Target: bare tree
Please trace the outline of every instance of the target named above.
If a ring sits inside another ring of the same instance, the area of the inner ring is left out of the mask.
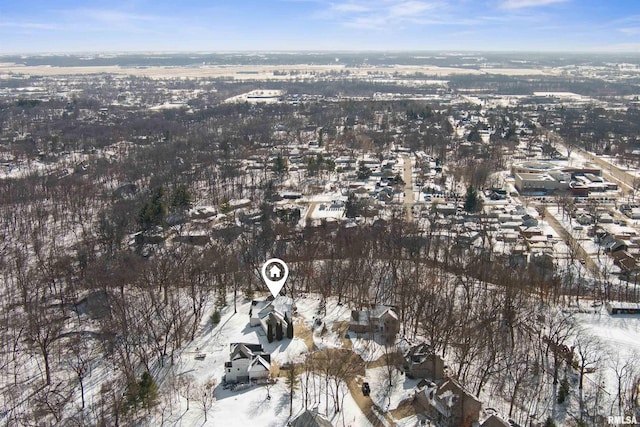
[[[27,341],[37,348],[44,362],[46,386],[51,384],[51,361],[50,357],[53,350],[54,342],[59,339],[62,330],[64,325],[61,318],[50,308],[42,304],[41,300],[36,296],[31,299],[25,307],[26,313]]]
[[[391,397],[393,388],[397,385],[400,379],[400,375],[397,367],[403,358],[394,344],[386,344],[384,347],[384,353],[382,357],[384,361],[384,369],[383,373],[386,386],[386,396],[388,399],[388,407],[391,403]]]
[[[308,409],[308,405],[311,398],[311,387],[316,383],[313,379],[314,366],[313,357],[307,357],[303,365],[303,377],[301,383],[302,392],[304,397],[304,406],[305,410]],[[310,381],[312,383],[310,386]]]
[[[602,348],[598,340],[584,331],[578,331],[575,343],[575,352],[577,359],[580,374],[579,385],[579,389],[583,390],[584,377],[586,373],[596,372],[595,371],[602,359]]]
[[[190,407],[190,400],[196,397],[195,389],[194,384],[195,380],[192,375],[188,374],[184,374],[177,377],[177,387],[181,396],[186,399],[187,405],[186,411],[188,411]]]
[[[287,372],[285,382],[286,380],[286,385],[288,390],[289,398],[289,417],[292,417],[293,401],[295,391],[299,388],[298,369],[295,364],[291,364]]]
[[[85,407],[85,389],[84,380],[90,372],[92,365],[97,358],[96,347],[90,340],[83,340],[81,336],[76,336],[70,341],[68,348],[68,365],[77,377],[80,388],[81,396],[81,403],[83,410]]]
[[[215,379],[209,377],[204,383],[199,386],[198,390],[197,397],[202,409],[204,416],[204,421],[207,422],[208,413],[212,406],[215,401],[215,394],[214,392],[216,384]]]
[[[614,403],[617,402],[618,415],[624,415],[626,395],[627,391],[634,382],[637,381],[637,375],[634,371],[636,359],[635,359],[629,355],[617,354],[610,360],[610,369],[614,372],[616,379],[616,397]],[[636,402],[632,402],[633,405]]]
[[[547,345],[545,354],[548,362],[550,351],[553,356],[553,384],[557,384],[559,380],[559,370],[561,363],[569,354],[569,350],[567,346],[568,340],[574,333],[574,328],[572,316],[563,312],[558,310],[550,313],[545,317],[546,321],[545,329],[547,333],[544,338]]]

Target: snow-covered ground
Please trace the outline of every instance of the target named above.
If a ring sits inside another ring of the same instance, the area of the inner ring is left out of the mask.
[[[605,308],[601,307],[592,313],[576,313],[577,323],[584,331],[597,339],[603,360],[598,363],[597,372],[601,373],[605,382],[604,388],[614,398],[617,387],[617,380],[614,367],[617,362],[620,367],[629,361],[636,371],[640,370],[640,323],[640,315],[610,315]],[[591,382],[595,381],[597,375],[593,374],[587,377]]]
[[[375,404],[384,410],[388,410],[396,408],[403,401],[413,396],[416,387],[420,380],[407,378],[401,371],[394,367],[390,369],[386,366],[366,370],[366,381],[370,384],[371,392],[370,396]],[[391,383],[391,388],[388,387]]]
[[[179,393],[177,400],[163,403],[167,414],[155,417],[158,424],[182,426],[245,426],[250,425],[272,427],[285,426],[289,418],[289,396],[284,377],[277,378],[276,383],[270,386],[259,385],[233,391],[223,387],[224,364],[229,358],[229,344],[237,342],[262,344],[265,351],[270,352],[272,359],[280,366],[286,363],[301,363],[309,350],[303,339],[296,338],[268,343],[264,332],[258,327],[249,326],[250,302],[242,302],[237,305],[238,312],[233,314],[233,303],[224,309],[219,324],[211,329],[203,320],[202,333],[183,350],[174,370],[175,382],[179,382],[181,377],[190,379],[192,393],[197,393],[208,380],[216,381],[215,393],[216,399],[208,413],[206,423],[202,406],[196,398],[191,399],[187,410],[186,392]],[[316,379],[318,387],[317,399],[309,403],[309,409],[316,408],[323,414],[329,409],[327,416],[335,425],[354,426],[369,426],[370,424],[351,396],[347,388],[343,386],[344,399],[342,411],[334,413],[332,407],[333,401],[326,405],[323,381]],[[295,319],[311,329],[317,314],[320,299],[311,297],[296,299],[298,315]],[[328,306],[327,315],[321,317],[330,331],[335,321],[343,321],[348,317],[349,309],[333,303]],[[326,332],[323,336],[314,334],[314,342],[330,347],[340,347],[340,341],[335,332]],[[301,390],[297,390],[293,402],[293,417],[304,411]],[[171,379],[166,379],[160,388],[170,387]],[[205,360],[198,360],[194,356],[205,353]]]

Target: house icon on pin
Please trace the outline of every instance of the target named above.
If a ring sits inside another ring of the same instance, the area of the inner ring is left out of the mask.
[[[273,280],[277,280],[281,278],[282,274],[282,271],[280,267],[274,264],[268,270],[270,278]]]

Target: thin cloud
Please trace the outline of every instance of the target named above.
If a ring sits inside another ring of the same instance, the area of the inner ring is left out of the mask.
[[[618,30],[624,34],[631,36],[639,35],[640,33],[640,27],[629,27],[627,28],[620,28],[622,29]]]
[[[554,4],[563,3],[569,0],[506,0],[502,3],[501,7],[505,9],[518,9],[536,7],[549,5]]]
[[[14,28],[24,30],[48,30],[52,31],[64,29],[64,28],[58,25],[54,25],[49,23],[29,22],[14,22],[0,21],[0,27],[9,28]]]
[[[438,21],[437,17],[430,15],[440,7],[439,3],[415,0],[372,0],[368,1],[360,0],[351,0],[340,3],[331,3],[328,9],[320,15],[325,19],[336,20],[346,27],[365,29],[386,29],[403,25],[405,23],[425,23]]]
[[[160,16],[139,14],[107,9],[92,9],[81,8],[65,11],[64,14],[68,16],[84,20],[92,20],[101,23],[120,26],[133,23],[150,22],[155,22],[163,20]]]
[[[619,52],[636,52],[640,50],[640,43],[618,43],[614,44],[594,46],[588,49],[589,51],[596,52],[610,52],[614,51]]]
[[[346,3],[342,4],[332,5],[332,9],[338,12],[367,12],[371,10],[370,8],[364,5],[360,4],[348,3]]]
[[[389,12],[392,17],[420,16],[426,12],[435,8],[434,4],[417,1],[407,1],[392,6],[389,8]]]

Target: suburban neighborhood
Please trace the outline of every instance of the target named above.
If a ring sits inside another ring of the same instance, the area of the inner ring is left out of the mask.
[[[0,192],[2,309],[0,343],[0,425],[281,426],[522,427],[631,425],[640,415],[640,240],[638,67],[625,56],[523,56],[513,53],[272,53],[5,56],[0,63]]]

